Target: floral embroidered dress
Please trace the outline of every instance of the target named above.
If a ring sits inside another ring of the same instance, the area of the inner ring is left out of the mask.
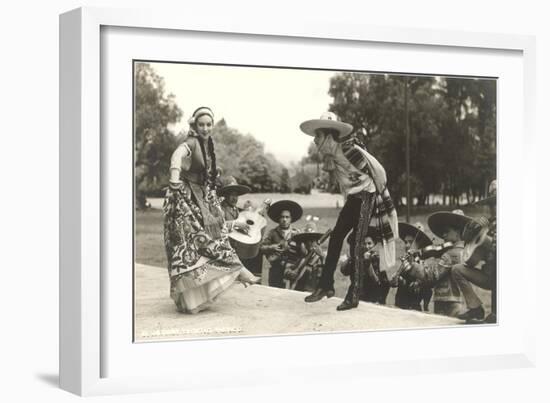
[[[229,243],[228,234],[229,230],[224,219],[224,215],[214,189],[213,181],[209,181],[212,159],[205,145],[206,141],[192,134],[176,150],[172,156],[171,169],[179,169],[182,184],[179,188],[171,186],[167,191],[164,206],[164,240],[168,263],[168,272],[170,280],[170,294],[180,312],[197,313],[215,300],[218,295],[230,287],[244,267]]]

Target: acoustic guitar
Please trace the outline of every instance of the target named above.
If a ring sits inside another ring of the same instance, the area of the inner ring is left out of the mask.
[[[232,239],[231,243],[240,259],[248,259],[256,257],[258,255],[262,238],[262,230],[267,226],[267,221],[264,216],[265,211],[271,205],[271,199],[266,199],[261,207],[255,211],[247,210],[240,212],[238,218],[234,221],[248,224],[249,228],[248,234],[235,230],[231,231],[228,236]]]

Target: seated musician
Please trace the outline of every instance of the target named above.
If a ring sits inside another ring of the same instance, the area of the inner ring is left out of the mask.
[[[424,265],[424,260],[417,256],[408,256],[400,265],[390,282],[393,287],[397,287],[397,291],[395,297],[395,306],[404,309],[422,310],[421,304],[422,302],[424,312],[428,310],[428,305],[432,297],[432,289],[428,286],[415,286],[418,279],[417,273],[422,272]],[[405,243],[405,253],[408,254],[415,250],[420,250],[432,244],[432,240],[424,231],[421,223],[410,224],[405,222],[399,222],[399,233],[400,239]]]
[[[240,212],[244,210],[237,207],[239,196],[249,193],[251,189],[247,186],[238,184],[236,180],[233,176],[225,176],[219,178],[220,186],[218,190],[218,195],[224,198],[220,204],[220,205],[224,213],[224,218],[234,230],[240,231],[244,233],[248,233],[250,227],[244,222],[236,221],[240,213]],[[261,253],[251,258],[245,258],[239,255],[239,258],[245,267],[251,272],[257,276],[261,276],[262,268],[262,254]],[[234,248],[233,241],[231,242]]]
[[[464,240],[467,244],[480,234],[484,229],[489,239],[489,247],[483,250],[483,260],[476,264],[476,262],[466,262],[462,264],[453,266],[452,271],[452,276],[458,285],[463,294],[468,310],[457,317],[473,323],[478,320],[488,323],[496,323],[496,257],[497,253],[496,242],[496,179],[490,184],[488,197],[477,202],[476,204],[487,205],[490,210],[490,215],[489,219],[482,218],[475,220],[465,227],[463,235]],[[485,312],[481,301],[473,289],[471,283],[484,289],[491,290],[491,312],[484,318]]]
[[[220,178],[220,187],[217,192],[219,197],[224,197],[220,205],[224,213],[225,219],[228,223],[232,224],[238,217],[242,209],[236,207],[240,196],[249,193],[251,189],[247,186],[238,184],[236,180],[233,176],[228,176]],[[242,223],[243,227],[247,224]]]
[[[290,281],[295,281],[303,269],[303,275],[297,282],[294,289],[298,291],[314,291],[317,287],[322,270],[325,255],[318,243],[323,234],[317,231],[316,223],[313,220],[318,217],[307,216],[308,221],[305,227],[301,233],[295,235],[292,239],[296,244],[296,250],[298,255],[298,259],[287,259],[284,272],[284,278]],[[310,252],[313,252],[309,258]]]
[[[446,250],[438,260],[436,264],[425,266],[422,280],[420,286],[434,287],[434,313],[455,317],[460,314],[463,305],[460,290],[455,280],[451,275],[451,270],[452,266],[462,262],[462,252],[464,248],[464,244],[461,238],[462,232],[466,224],[472,220],[470,217],[465,216],[462,210],[454,210],[451,212],[438,212],[431,214],[428,218],[428,225],[431,231],[437,236],[443,239],[445,243],[452,243],[452,247]]]
[[[375,227],[369,227],[367,234],[364,240],[362,253],[364,259],[360,268],[363,272],[361,276],[362,282],[359,289],[359,299],[363,301],[381,304],[386,304],[386,299],[390,288],[390,284],[385,270],[380,270],[380,257],[376,248],[379,238],[375,235],[377,232]],[[350,276],[350,279],[353,283],[354,269],[353,271],[354,259],[350,256],[342,265],[340,269],[343,275]],[[351,245],[355,245],[355,231],[350,234],[347,241]]]
[[[260,249],[270,263],[268,282],[269,286],[281,288],[285,288],[284,276],[284,267],[288,258],[295,259],[295,242],[291,241],[292,237],[300,232],[298,229],[291,225],[301,218],[303,212],[301,206],[296,202],[289,200],[281,200],[272,204],[268,210],[268,215],[274,222],[278,223],[277,227],[270,230],[263,240]]]

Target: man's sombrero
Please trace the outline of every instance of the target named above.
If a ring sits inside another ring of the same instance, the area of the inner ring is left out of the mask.
[[[308,222],[302,232],[293,236],[293,240],[297,242],[316,241],[324,234],[317,232],[317,227],[315,223],[313,222]]]
[[[250,192],[251,189],[247,186],[238,184],[236,180],[233,176],[228,176],[220,179],[220,183],[221,187],[218,189],[218,193],[220,196],[224,196],[231,192],[235,193],[239,196]]]
[[[330,129],[334,129],[338,131],[340,136],[345,136],[349,134],[353,131],[353,126],[347,123],[339,121],[337,117],[334,113],[330,112],[324,112],[319,119],[308,120],[300,124],[300,129],[306,134],[312,136],[316,136],[316,130],[322,128]]]
[[[462,233],[463,229],[466,224],[472,220],[472,218],[464,215],[464,211],[457,209],[450,212],[436,212],[430,215],[427,220],[430,230],[438,237],[443,239],[443,235],[447,227],[452,227],[456,229],[459,233]]]
[[[398,225],[399,237],[404,241],[406,236],[411,236],[415,240],[416,246],[421,249],[433,243],[430,238],[423,230],[423,226],[419,223],[411,224],[404,222],[399,222]]]
[[[302,207],[297,203],[293,201],[289,200],[281,200],[271,204],[268,210],[268,216],[274,221],[278,223],[281,212],[286,210],[290,212],[292,218],[290,222],[294,222],[300,219],[303,213]]]
[[[480,200],[474,203],[476,205],[487,205],[494,204],[496,203],[497,189],[497,182],[495,178],[490,184],[488,189],[488,193],[487,197]]]

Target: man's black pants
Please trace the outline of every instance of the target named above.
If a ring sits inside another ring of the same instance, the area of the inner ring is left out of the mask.
[[[327,257],[323,269],[319,283],[319,288],[326,290],[334,290],[334,275],[340,256],[344,239],[353,229],[355,233],[359,224],[362,205],[362,199],[357,195],[349,195],[346,200],[345,204],[340,212],[335,225],[330,236]],[[372,211],[372,200],[370,199],[375,197],[375,193],[368,193],[369,202],[365,203],[369,206],[371,211],[367,212],[366,220],[370,222]],[[350,256],[355,257],[355,238],[350,241]],[[368,226],[368,222],[365,224]]]

